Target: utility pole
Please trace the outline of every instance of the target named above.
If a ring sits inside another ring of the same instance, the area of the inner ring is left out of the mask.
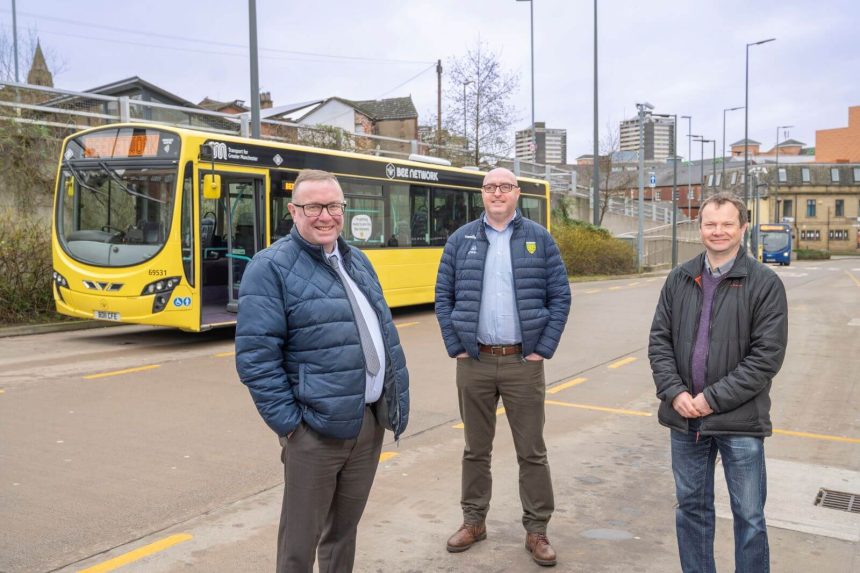
[[[672,268],[674,269],[677,265],[678,254],[677,241],[677,217],[678,213],[677,204],[677,162],[678,158],[677,149],[677,114],[673,114],[673,177],[672,200]]]
[[[441,104],[441,92],[442,70],[441,59],[439,59],[436,66],[437,76],[437,139],[437,146],[441,148],[442,143],[441,120],[442,107]],[[440,149],[436,151],[439,153]]]
[[[13,55],[14,59],[15,81],[16,83],[20,83],[19,74],[18,41],[17,40],[17,24],[16,5],[16,1],[12,0],[12,8],[13,30]]]
[[[774,223],[779,223],[780,219],[779,208],[779,189],[780,181],[779,158],[779,133],[780,129],[788,129],[794,126],[792,125],[785,126],[778,126],[776,129],[776,157],[775,164],[776,162],[775,190],[774,213]]]
[[[650,111],[654,109],[653,105],[647,102],[635,104],[638,110],[639,128],[638,172],[638,228],[637,251],[637,262],[638,272],[642,272],[644,264],[644,125],[646,114],[646,110]]]

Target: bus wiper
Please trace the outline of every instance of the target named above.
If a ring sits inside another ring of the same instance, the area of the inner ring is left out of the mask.
[[[107,194],[97,188],[85,183],[80,171],[73,166],[70,162],[65,162],[64,167],[68,169],[73,175],[77,181],[80,186],[94,193],[101,195],[107,196]]]
[[[120,188],[123,191],[131,195],[162,204],[166,204],[166,201],[162,200],[131,190],[117,174],[103,161],[99,161],[98,164]]]

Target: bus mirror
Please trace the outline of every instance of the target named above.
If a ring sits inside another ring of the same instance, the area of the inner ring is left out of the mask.
[[[75,178],[71,176],[65,180],[65,190],[69,198],[70,197],[74,197],[75,191]]]
[[[221,184],[220,175],[214,174],[206,174],[203,178],[203,195],[205,199],[219,199],[221,196]]]

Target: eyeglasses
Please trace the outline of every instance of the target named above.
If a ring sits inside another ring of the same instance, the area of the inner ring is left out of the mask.
[[[306,204],[304,205],[292,203],[296,207],[301,208],[305,216],[312,217],[319,217],[324,209],[332,216],[339,216],[343,215],[346,203],[331,203],[326,205],[318,204]]]
[[[515,189],[519,189],[517,185],[506,183],[501,184],[487,184],[482,186],[482,190],[484,193],[493,194],[498,190],[502,193],[510,193]]]

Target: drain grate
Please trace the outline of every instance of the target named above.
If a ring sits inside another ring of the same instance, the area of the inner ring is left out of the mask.
[[[860,513],[860,495],[856,494],[837,491],[824,488],[820,488],[815,500],[814,505],[853,513]]]

